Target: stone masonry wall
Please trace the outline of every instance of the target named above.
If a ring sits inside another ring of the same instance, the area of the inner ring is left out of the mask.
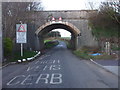
[[[89,13],[95,12],[96,11],[83,10],[79,11],[81,10],[77,11],[43,11],[37,12],[39,11],[34,12],[34,15],[29,18],[37,21],[35,21],[36,26],[39,26],[34,29],[36,29],[41,26],[47,22],[48,22],[48,20],[51,15],[52,18],[52,16],[56,18],[57,19],[60,17],[62,17],[64,22],[67,21],[65,22],[69,22],[71,23],[79,29],[81,33],[81,36],[78,37],[78,46],[77,44],[78,48],[79,48],[83,46],[90,46],[94,47],[98,46],[97,41],[96,42],[91,32],[91,29],[88,24]],[[40,19],[40,15],[44,16],[44,18]]]

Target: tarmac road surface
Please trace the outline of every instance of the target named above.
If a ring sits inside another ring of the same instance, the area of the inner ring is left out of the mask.
[[[2,84],[3,82],[3,88],[118,88],[118,77],[115,75],[99,67],[91,62],[92,61],[80,59],[74,55],[73,55],[71,51],[66,48],[66,44],[64,42],[60,41],[59,40],[59,45],[58,45],[49,51],[45,54],[33,61],[28,63],[25,63],[10,65],[4,68],[3,69],[3,73],[2,80],[3,78]]]

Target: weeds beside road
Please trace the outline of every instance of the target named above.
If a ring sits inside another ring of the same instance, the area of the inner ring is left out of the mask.
[[[100,52],[100,50],[98,49],[92,49],[85,47],[82,48],[78,50],[73,51],[73,53],[77,56],[81,58],[89,60],[88,59],[100,60],[104,60],[102,59],[107,60],[112,59],[112,60],[116,59],[116,55],[108,55],[104,53]],[[95,55],[97,56],[90,55],[95,53],[99,53],[102,55]]]

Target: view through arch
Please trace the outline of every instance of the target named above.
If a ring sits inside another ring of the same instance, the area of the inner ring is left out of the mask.
[[[64,29],[70,32],[71,34],[71,42],[70,43],[73,49],[76,49],[77,47],[77,36],[81,35],[80,34],[80,30],[73,25],[73,24],[67,22],[57,23],[53,23],[49,22],[45,24],[38,28],[38,31],[37,29],[35,33],[38,37],[40,42],[40,48],[41,50],[44,46],[44,38],[46,34],[55,29]]]

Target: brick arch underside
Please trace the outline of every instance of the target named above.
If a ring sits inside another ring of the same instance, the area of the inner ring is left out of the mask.
[[[46,33],[48,30],[48,32],[54,29],[58,29],[59,28],[64,29],[70,32],[76,34],[74,35],[79,35],[80,34],[80,30],[75,26],[72,24],[68,22],[57,23],[53,23],[50,22],[46,23],[38,28],[35,33],[37,35],[41,33],[42,32],[47,28]]]
[[[52,23],[54,24],[49,24],[39,27],[37,31],[35,32],[38,37],[39,37],[41,44],[42,47],[44,47],[44,42],[43,44],[44,38],[44,36],[48,33],[54,29],[64,29],[70,32],[71,34],[71,44],[73,49],[77,48],[76,47],[76,43],[77,37],[80,33],[80,32],[74,25],[68,24],[70,25],[66,24],[68,25],[64,24],[58,23]]]

